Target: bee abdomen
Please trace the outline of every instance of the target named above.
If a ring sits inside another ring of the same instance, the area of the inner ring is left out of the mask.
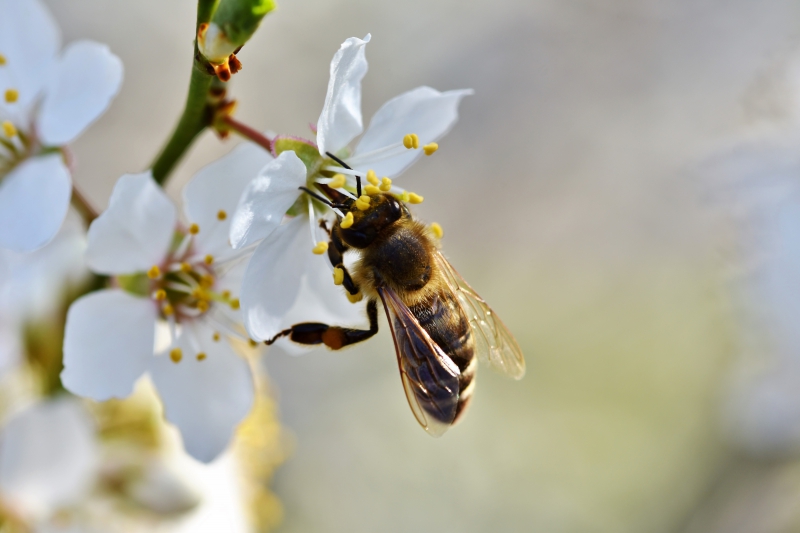
[[[459,382],[459,394],[454,423],[464,412],[470,401],[474,387],[474,382],[476,367],[476,360],[474,350],[474,342],[469,323],[454,295],[449,292],[440,292],[428,301],[417,305],[411,308],[421,327],[427,331],[431,338],[442,350],[456,364],[460,371]]]

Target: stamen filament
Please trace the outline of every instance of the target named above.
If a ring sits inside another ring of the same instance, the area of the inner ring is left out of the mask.
[[[383,154],[389,151],[396,150],[399,148],[403,149],[401,153],[406,151],[406,149],[403,142],[397,142],[374,150],[353,156],[347,162],[353,167],[353,163],[379,155]]]

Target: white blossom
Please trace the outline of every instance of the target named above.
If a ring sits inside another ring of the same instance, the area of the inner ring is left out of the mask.
[[[64,147],[75,139],[104,112],[117,92],[122,80],[123,64],[105,45],[88,40],[73,42],[62,51],[60,33],[51,15],[39,0],[0,0],[0,148],[0,247],[20,251],[34,250],[50,241],[57,232],[68,209],[71,192],[71,176]]]
[[[247,361],[235,353],[227,339],[244,337],[239,317],[237,261],[247,255],[247,251],[233,251],[228,243],[229,213],[235,206],[241,190],[230,177],[202,171],[184,190],[186,213],[192,224],[180,225],[176,207],[148,173],[122,176],[116,185],[107,210],[89,226],[87,263],[94,272],[114,276],[114,287],[87,294],[74,302],[67,315],[62,382],[71,392],[98,400],[129,396],[137,379],[148,372],[159,393],[167,419],[179,427],[187,452],[201,461],[210,461],[225,449],[237,424],[247,415],[253,400],[253,383]],[[158,324],[169,333],[163,344],[156,336]]]
[[[364,39],[352,37],[343,43],[331,62],[327,94],[316,128],[316,143],[291,137],[278,137],[273,140],[276,159],[270,162],[246,188],[232,222],[230,237],[234,248],[247,247],[259,243],[249,263],[242,286],[242,304],[244,324],[252,338],[260,340],[268,339],[298,320],[326,322],[349,325],[363,320],[356,309],[348,305],[341,292],[331,281],[331,266],[324,255],[326,235],[318,228],[318,220],[335,216],[331,210],[299,189],[303,185],[313,191],[315,182],[328,184],[351,196],[357,191],[356,175],[361,176],[364,186],[395,194],[404,201],[420,202],[422,197],[399,188],[391,181],[424,153],[430,155],[438,149],[437,140],[447,133],[457,120],[459,103],[471,90],[438,91],[429,87],[418,87],[389,100],[377,112],[351,153],[347,146],[364,130],[361,109],[361,82],[367,70],[365,47],[371,38],[368,34]],[[352,171],[340,165],[329,153],[342,160]]]

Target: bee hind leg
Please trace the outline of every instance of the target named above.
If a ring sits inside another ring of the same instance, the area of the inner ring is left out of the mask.
[[[263,342],[269,346],[282,337],[288,337],[291,341],[306,345],[316,345],[323,344],[329,348],[335,350],[369,339],[378,332],[377,304],[376,300],[369,300],[367,307],[367,313],[369,321],[369,329],[365,330],[346,328],[320,323],[309,322],[296,324],[291,327],[280,332],[272,338]]]

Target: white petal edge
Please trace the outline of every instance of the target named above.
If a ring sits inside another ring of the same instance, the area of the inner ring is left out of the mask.
[[[245,247],[269,236],[281,223],[286,212],[302,193],[298,188],[305,185],[307,171],[304,164],[293,151],[285,151],[265,166],[255,178],[247,184],[232,220],[229,235],[231,244],[235,249]]]
[[[199,170],[184,188],[183,193],[185,211],[189,221],[199,225],[198,244],[204,252],[218,254],[229,248],[229,237],[231,221],[244,191],[248,184],[259,175],[260,171],[274,159],[270,153],[260,146],[250,142],[243,142],[226,155]],[[228,217],[221,221],[217,217],[220,210],[225,211]]]
[[[0,100],[0,114],[3,107],[13,116],[18,119],[34,105],[54,69],[61,44],[60,31],[53,16],[40,0],[0,0],[0,52],[6,57],[7,63],[0,71],[0,94],[11,88],[19,90],[19,99],[12,105]]]
[[[0,181],[0,247],[22,252],[32,251],[48,243],[57,233],[67,212],[71,195],[71,176],[60,154],[52,154],[44,156],[28,158]]]
[[[363,131],[363,121],[361,111],[361,82],[367,71],[368,65],[365,56],[365,45],[371,40],[371,35],[367,34],[364,39],[352,37],[343,42],[331,61],[329,82],[323,108],[317,123],[317,143],[321,154],[324,155],[326,151],[337,152]]]
[[[176,208],[161,187],[157,185],[149,171],[141,174],[123,175],[118,181],[111,196],[108,209],[92,222],[88,232],[87,265],[96,272],[107,274],[127,274],[146,271],[154,265],[161,265],[172,241],[177,221]]]
[[[441,92],[426,86],[421,86],[400,95],[386,102],[371,119],[369,126],[353,152],[352,161],[354,168],[361,170],[373,169],[380,176],[394,177],[398,175],[423,154],[421,147],[428,143],[437,141],[451,129],[458,119],[458,107],[462,98],[474,92],[470,89]],[[411,133],[418,134],[420,141],[420,149],[405,150],[392,157],[379,156],[360,158],[359,154],[364,154],[402,141],[404,136]]]
[[[250,411],[254,397],[254,386],[247,361],[235,354],[227,342],[211,340],[212,332],[198,326],[194,330],[183,331],[177,344],[183,350],[183,359],[175,364],[166,353],[153,358],[149,372],[162,400],[166,419],[177,426],[181,433],[186,451],[197,460],[207,463],[213,460],[227,448],[236,427]],[[197,360],[197,347],[207,356],[202,360]],[[195,337],[193,342],[188,339],[189,334]]]
[[[91,418],[78,401],[73,398],[62,397],[33,405],[20,412],[9,421],[0,436],[0,493],[6,505],[30,519],[43,518],[61,507],[79,500],[93,484],[98,462],[98,452]]]
[[[311,251],[313,245],[309,237],[308,218],[300,215],[277,229],[257,247],[247,266],[243,280],[240,298],[244,324],[251,338],[260,341],[271,338],[281,330],[282,318],[295,303],[306,267],[305,262],[318,258]]]
[[[155,304],[148,299],[134,296],[119,289],[108,289],[88,294],[75,301],[68,311],[64,342],[64,369],[61,374],[62,383],[71,393],[101,401],[114,397],[123,398],[131,394],[135,382],[145,371],[153,353],[157,312]]]
[[[121,60],[111,52],[107,46],[93,41],[78,41],[69,45],[64,51],[53,76],[45,88],[45,93],[37,119],[38,132],[43,144],[50,146],[58,146],[66,144],[73,140],[105,111],[118,91],[123,78],[123,66]]]

